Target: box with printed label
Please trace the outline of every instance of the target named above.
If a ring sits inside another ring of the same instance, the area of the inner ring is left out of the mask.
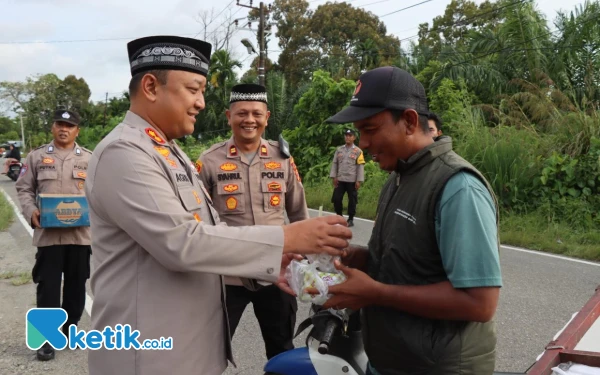
[[[85,195],[55,194],[39,194],[37,199],[40,212],[40,224],[42,228],[78,227],[82,227],[89,226],[89,208]]]

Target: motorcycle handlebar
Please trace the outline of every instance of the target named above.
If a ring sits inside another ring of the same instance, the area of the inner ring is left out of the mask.
[[[330,342],[334,334],[340,323],[339,319],[331,318],[326,324],[323,335],[323,339],[320,342],[318,349],[319,353],[324,355],[328,353]]]

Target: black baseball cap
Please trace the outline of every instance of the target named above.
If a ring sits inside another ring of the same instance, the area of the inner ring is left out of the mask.
[[[386,66],[373,69],[362,74],[359,78],[349,106],[325,121],[331,123],[349,123],[365,119],[388,109],[404,110],[413,109],[418,113],[425,116],[429,114],[427,97],[423,85],[407,71],[391,66]]]
[[[56,122],[63,122],[68,123],[72,125],[79,126],[81,119],[78,113],[72,111],[60,109],[59,109],[54,112],[53,121]]]
[[[344,132],[345,135],[355,135],[355,132],[351,129],[346,129]]]

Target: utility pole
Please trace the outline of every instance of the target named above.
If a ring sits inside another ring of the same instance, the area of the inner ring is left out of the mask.
[[[106,118],[107,108],[108,92],[106,92],[105,104],[104,113],[104,122],[103,127],[107,126],[106,125]]]
[[[22,149],[25,149],[25,143],[24,128],[22,114],[23,113],[19,113],[21,129],[22,137]]]
[[[265,29],[265,13],[269,12],[271,6],[267,11],[263,2],[260,2],[258,8],[252,6],[253,0],[250,0],[250,5],[239,4],[239,0],[237,0],[237,5],[240,6],[249,8],[254,9],[259,11],[259,25],[258,29],[259,51],[259,59],[258,76],[260,85],[265,86],[265,73],[266,47],[264,31]]]

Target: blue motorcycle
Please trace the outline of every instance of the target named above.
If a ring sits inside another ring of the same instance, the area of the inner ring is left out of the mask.
[[[315,305],[311,305],[311,316],[300,324],[296,333],[296,337],[308,327],[313,326],[306,339],[306,346],[282,353],[270,359],[264,368],[265,375],[365,375],[368,360],[364,350],[360,328],[358,312],[352,312],[346,309],[339,310],[331,309],[320,309]]]

